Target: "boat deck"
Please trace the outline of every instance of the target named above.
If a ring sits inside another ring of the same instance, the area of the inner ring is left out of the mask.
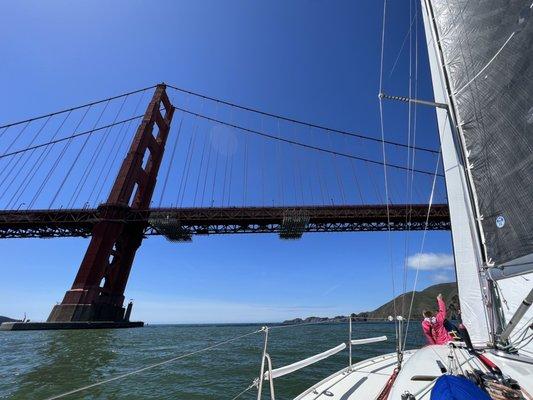
[[[442,367],[446,368],[447,373],[450,369],[450,361],[449,354],[453,355],[452,369],[454,373],[464,373],[464,371],[476,369],[483,371],[488,370],[478,359],[463,348],[450,349],[449,345],[432,345],[420,349],[405,352],[403,366],[396,379],[389,395],[388,399],[399,399],[407,391],[415,396],[416,400],[429,399],[435,380],[443,374]],[[296,400],[364,400],[375,399],[381,392],[396,367],[396,353],[390,353],[385,355],[366,360],[353,365],[351,369],[346,368],[321,381],[294,399]],[[526,391],[531,393],[533,381],[527,373],[531,368],[520,367],[515,361],[505,360],[486,352],[487,356],[500,367],[505,374],[514,377]]]
[[[385,355],[372,358],[353,365],[351,369],[346,368],[330,376],[309,389],[294,400],[344,400],[363,399],[367,400],[377,397],[396,367],[397,358],[396,353],[391,353]],[[403,359],[408,359],[414,353],[410,352],[406,352]]]

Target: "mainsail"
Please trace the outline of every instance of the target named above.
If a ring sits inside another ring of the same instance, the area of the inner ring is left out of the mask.
[[[533,12],[533,0],[427,0],[423,2],[426,33],[436,100],[449,104],[454,132],[446,131],[446,125],[439,121],[441,141],[451,213],[457,274],[463,318],[478,343],[487,339],[491,316],[479,309],[489,305],[486,285],[482,277],[482,269],[487,268],[488,276],[496,280],[506,277],[498,286],[504,319],[508,321],[533,284],[533,279],[523,275],[533,271]],[[525,320],[532,316],[530,310]]]
[[[473,182],[488,262],[500,266],[517,258],[533,253],[533,24],[530,17],[533,0],[498,0],[480,1],[458,0],[432,0],[433,10],[439,34],[442,51],[448,72],[449,83],[459,120],[459,126],[466,146],[468,163]]]

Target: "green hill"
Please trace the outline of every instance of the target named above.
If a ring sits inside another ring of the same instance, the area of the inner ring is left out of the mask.
[[[2,316],[0,316],[0,325],[3,322],[20,322],[20,320],[12,319],[8,317]]]
[[[436,298],[439,293],[442,295],[447,307],[447,315],[449,319],[456,319],[457,312],[459,309],[459,304],[458,291],[456,282],[450,282],[433,285],[423,290],[415,292],[411,317],[417,319],[421,318],[422,312],[426,310],[436,311],[438,306]],[[385,319],[394,314],[394,301],[392,300],[373,311],[367,312],[362,312],[358,314],[352,314],[360,321],[365,321],[369,318],[381,318]],[[283,324],[291,324],[312,323],[329,321],[334,322],[344,322],[348,321],[348,316],[337,316],[332,318],[324,317],[317,317],[313,316],[305,319],[298,318],[290,320],[284,321]],[[413,291],[395,297],[397,313],[407,318]]]
[[[412,317],[419,318],[424,310],[437,310],[436,296],[441,293],[446,304],[448,313],[448,318],[455,319],[459,306],[458,290],[455,282],[433,285],[421,291],[416,291],[413,304]],[[396,306],[397,312],[405,317],[408,315],[411,298],[413,292],[411,291],[396,297]],[[394,301],[392,300],[373,311],[368,313],[368,316],[374,318],[384,318],[394,314]]]

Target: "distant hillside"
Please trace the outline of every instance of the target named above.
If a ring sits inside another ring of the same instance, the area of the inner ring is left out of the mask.
[[[416,291],[413,304],[412,316],[419,318],[424,310],[437,310],[436,296],[441,293],[446,303],[448,314],[448,318],[455,319],[459,306],[459,302],[457,284],[455,282],[433,285],[421,291]],[[396,297],[396,308],[398,312],[405,316],[409,313],[409,308],[412,295],[412,291]],[[392,300],[373,311],[369,313],[369,317],[378,318],[384,318],[394,314],[394,301]],[[402,300],[404,303],[402,313]]]
[[[447,306],[448,318],[455,319],[459,308],[459,302],[457,284],[454,282],[433,285],[421,291],[416,291],[413,304],[412,314],[412,318],[421,318],[421,315],[424,310],[437,310],[436,296],[440,293],[442,294]],[[382,318],[385,320],[389,316],[394,314],[394,299],[372,311],[355,314],[356,320],[364,321],[370,318]],[[313,316],[304,319],[298,318],[290,320],[284,321],[283,324],[290,324],[311,323],[328,321],[335,322],[343,322],[348,321],[348,316],[322,317],[317,317]],[[396,297],[396,306],[397,312],[405,317],[408,315],[412,293],[412,291]]]
[[[12,319],[8,317],[2,316],[0,316],[0,325],[3,322],[18,322],[21,320]]]

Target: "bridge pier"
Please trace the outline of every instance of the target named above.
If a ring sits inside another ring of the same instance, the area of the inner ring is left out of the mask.
[[[125,319],[124,292],[136,252],[142,242],[147,221],[127,221],[127,214],[133,210],[144,210],[149,208],[171,123],[174,109],[168,98],[165,84],[159,84],[156,89],[121,167],[107,201],[98,208],[99,221],[95,225],[92,231],[92,237],[71,289],[67,291],[61,303],[54,307],[47,321],[65,330],[65,324],[70,324],[74,327],[91,327],[91,324],[79,324],[89,322],[110,322],[109,327],[124,327]],[[131,323],[131,326],[139,326],[139,323]]]

